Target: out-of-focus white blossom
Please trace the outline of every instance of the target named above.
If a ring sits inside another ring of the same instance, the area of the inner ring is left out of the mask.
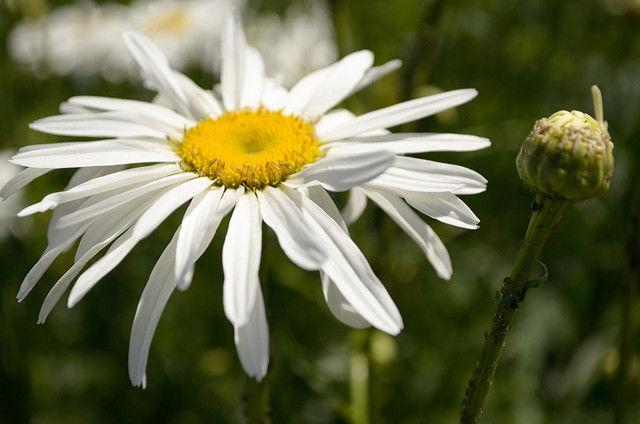
[[[34,21],[26,21],[18,25],[10,35],[9,44],[10,52],[15,61],[30,68],[39,75],[51,74],[84,77],[100,74],[109,81],[137,78],[137,71],[122,40],[122,33],[128,30],[136,30],[145,34],[163,49],[172,65],[177,69],[181,70],[189,66],[202,66],[207,69],[217,69],[219,63],[218,46],[223,17],[233,8],[242,8],[245,0],[138,0],[128,7],[112,3],[101,4],[84,3],[56,8],[49,15]]]
[[[270,74],[275,76],[283,86],[289,87],[301,78],[312,71],[323,67],[336,61],[338,57],[333,25],[325,2],[318,0],[313,2],[307,7],[300,5],[294,5],[290,7],[282,18],[275,14],[264,15],[256,17],[247,29],[247,35],[250,41],[263,55],[266,68]]]

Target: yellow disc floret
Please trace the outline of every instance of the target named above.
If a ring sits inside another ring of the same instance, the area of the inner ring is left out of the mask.
[[[182,142],[177,145],[177,152],[182,159],[182,167],[210,178],[220,185],[230,188],[244,187],[250,189],[261,189],[268,185],[274,186],[285,180],[288,176],[301,170],[303,166],[316,160],[320,155],[319,143],[312,125],[300,118],[275,111],[260,109],[227,112],[215,119],[211,118],[204,119],[185,131]]]

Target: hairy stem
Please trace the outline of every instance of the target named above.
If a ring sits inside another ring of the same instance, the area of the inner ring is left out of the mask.
[[[482,412],[483,405],[493,379],[505,342],[506,337],[515,316],[520,303],[524,300],[527,289],[531,286],[529,278],[544,245],[567,205],[566,201],[544,198],[539,197],[534,204],[533,211],[525,237],[513,266],[511,275],[503,280],[503,284],[498,294],[498,304],[494,314],[490,331],[486,333],[484,345],[472,376],[466,390],[460,417],[460,424],[477,423]]]

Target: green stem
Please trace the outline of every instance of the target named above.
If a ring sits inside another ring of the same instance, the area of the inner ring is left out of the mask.
[[[640,321],[640,313],[638,300],[639,296],[640,272],[640,185],[637,185],[631,199],[631,215],[632,227],[630,239],[628,243],[629,265],[625,278],[625,284],[623,289],[622,320],[620,339],[620,360],[617,377],[617,396],[614,422],[618,424],[637,423],[637,403],[634,398],[638,389],[633,377],[633,358],[635,354],[635,348],[634,341],[638,333],[638,325]],[[640,183],[640,177],[635,179]]]
[[[534,210],[525,237],[513,266],[510,277],[506,277],[499,292],[498,303],[494,315],[490,331],[486,336],[482,351],[466,390],[460,417],[460,424],[477,423],[479,419],[485,399],[491,385],[505,342],[506,337],[517,311],[519,305],[524,299],[527,290],[530,286],[529,277],[545,243],[562,214],[568,203],[564,201],[539,197],[534,204]]]
[[[245,401],[246,411],[246,419],[248,424],[267,424],[271,423],[269,401],[269,386],[267,377],[260,382],[258,382],[248,377],[247,380],[247,389]]]
[[[368,330],[352,330],[352,344],[350,364],[350,385],[351,407],[351,422],[354,424],[365,424],[369,423],[369,374],[370,370],[369,366],[368,347]]]

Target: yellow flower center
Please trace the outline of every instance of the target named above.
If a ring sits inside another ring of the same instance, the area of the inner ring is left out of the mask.
[[[297,117],[263,109],[226,112],[215,119],[209,118],[201,120],[193,127],[186,130],[182,142],[177,147],[177,153],[182,159],[183,167],[215,180],[219,185],[231,188],[243,186],[249,189],[261,189],[268,185],[274,186],[284,181],[290,175],[299,171],[306,165],[316,160],[320,156],[319,141],[311,124]]]

